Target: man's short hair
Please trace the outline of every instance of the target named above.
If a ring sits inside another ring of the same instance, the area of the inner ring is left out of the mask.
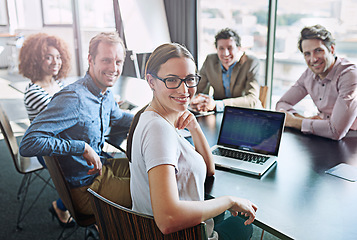
[[[225,28],[218,32],[215,36],[215,46],[217,49],[217,44],[218,40],[222,39],[226,39],[233,38],[235,42],[237,47],[240,47],[241,45],[241,39],[239,35],[236,32],[229,28]]]
[[[331,33],[324,27],[320,25],[313,25],[315,26],[305,27],[301,30],[301,31],[298,43],[298,49],[302,52],[303,52],[302,47],[302,42],[303,40],[312,39],[317,39],[323,41],[323,43],[330,51],[331,49],[331,45],[335,45],[335,39],[333,38]]]
[[[121,44],[122,48],[123,46],[124,58],[126,54],[124,43],[122,39],[120,38],[119,34],[115,31],[111,32],[102,32],[93,37],[90,41],[89,46],[89,55],[91,55],[94,60],[97,54],[99,44],[102,42],[110,44]]]

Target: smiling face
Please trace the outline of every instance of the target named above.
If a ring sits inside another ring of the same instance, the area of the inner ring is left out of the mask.
[[[124,61],[124,50],[121,44],[113,44],[102,42],[98,44],[97,54],[94,59],[91,55],[88,56],[89,66],[89,73],[96,85],[101,89],[104,94],[108,87],[112,87],[120,76],[122,72]]]
[[[42,63],[41,67],[43,72],[43,77],[48,76],[56,76],[59,72],[61,68],[62,64],[62,61],[61,56],[59,52],[55,47],[51,46],[49,46],[45,55],[44,60]]]
[[[301,45],[305,60],[309,68],[322,79],[324,79],[333,67],[335,61],[334,52],[334,45],[331,45],[331,50],[330,50],[325,46],[321,40],[317,39],[305,39],[307,40],[303,40]]]
[[[149,74],[148,73],[147,78],[150,86],[154,91],[155,100],[157,100],[162,107],[164,107],[167,113],[177,113],[182,112],[186,110],[190,102],[196,91],[196,87],[191,88],[187,88],[186,84],[183,81],[177,89],[166,89],[165,83]],[[172,58],[160,66],[157,76],[164,79],[168,77],[176,76],[183,79],[189,76],[193,76],[196,74],[196,70],[195,63],[191,59],[184,57],[178,58]]]
[[[217,53],[220,60],[223,66],[227,69],[235,62],[238,60],[238,55],[240,48],[239,46],[238,48],[235,41],[232,37],[228,39],[219,39],[217,42]]]

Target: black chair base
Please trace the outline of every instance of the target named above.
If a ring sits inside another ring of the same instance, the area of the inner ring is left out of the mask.
[[[52,177],[44,178],[41,174],[43,170],[39,171],[25,174],[22,179],[17,195],[17,199],[21,201],[20,203],[20,207],[17,219],[16,227],[16,231],[21,231],[24,229],[20,226],[22,222],[29,213],[47,186],[54,188],[50,182]],[[44,181],[43,185],[37,194],[34,200],[30,203],[29,202],[29,206],[25,209],[25,204],[29,188],[33,181],[37,180],[35,179],[40,179]]]

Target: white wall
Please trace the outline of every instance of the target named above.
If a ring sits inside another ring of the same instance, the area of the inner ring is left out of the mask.
[[[137,53],[148,53],[153,51],[159,45],[170,42],[170,37],[163,0],[119,0],[119,5],[123,22],[125,36],[128,50],[131,50]]]

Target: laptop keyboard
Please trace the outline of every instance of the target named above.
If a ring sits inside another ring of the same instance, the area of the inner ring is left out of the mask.
[[[215,155],[228,157],[244,161],[258,164],[262,165],[266,162],[269,157],[262,156],[248,153],[244,152],[227,149],[221,148],[217,148],[211,153]]]

